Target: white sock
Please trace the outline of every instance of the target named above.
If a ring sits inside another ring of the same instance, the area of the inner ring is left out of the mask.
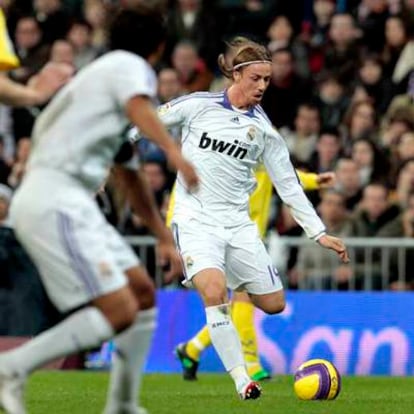
[[[16,373],[21,375],[25,375],[49,362],[61,357],[99,346],[104,341],[110,338],[114,335],[114,331],[112,327],[100,310],[95,307],[87,307],[76,312],[71,315],[54,327],[40,334],[22,346],[0,354],[0,365],[2,372],[9,374]]]
[[[138,396],[142,378],[143,370],[154,330],[156,326],[156,319],[157,311],[155,307],[147,310],[139,311],[134,324],[115,338],[116,351],[113,358],[107,404],[106,412],[119,411],[116,407],[123,407],[136,406],[138,401]]]
[[[231,375],[238,389],[241,383],[244,384],[249,378],[246,369],[240,340],[231,318],[230,313],[230,304],[224,304],[222,305],[205,307],[207,323],[212,342],[225,368]]]

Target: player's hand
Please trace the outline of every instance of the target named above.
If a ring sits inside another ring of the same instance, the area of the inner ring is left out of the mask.
[[[59,89],[71,79],[74,73],[74,69],[71,65],[64,63],[48,62],[40,71],[40,72],[29,79],[28,86],[37,92],[38,96],[38,104],[42,104],[47,102]]]
[[[333,172],[324,172],[326,173],[322,173],[318,174],[317,178],[317,182],[320,188],[322,189],[331,188],[335,185],[336,181],[336,174]]]
[[[338,255],[343,263],[347,263],[349,262],[349,258],[347,250],[345,245],[341,239],[333,236],[327,235],[325,234],[318,239],[318,243],[322,246],[328,249],[334,250]]]
[[[164,273],[164,281],[167,283],[171,282],[175,278],[180,277],[183,273],[182,263],[181,258],[175,247],[174,243],[171,241],[167,241],[159,240],[157,246],[157,253],[158,261],[160,265],[163,269],[167,269]]]

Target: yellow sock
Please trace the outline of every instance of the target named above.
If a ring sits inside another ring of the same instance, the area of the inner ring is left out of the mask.
[[[191,340],[187,342],[186,347],[186,351],[189,357],[197,361],[200,359],[200,355],[202,351],[206,348],[211,345],[211,340],[207,325],[205,325]]]
[[[260,363],[258,352],[257,341],[254,323],[254,306],[252,303],[239,301],[234,301],[232,304],[232,319],[240,338],[245,361],[249,375],[252,376],[260,370],[263,369]]]

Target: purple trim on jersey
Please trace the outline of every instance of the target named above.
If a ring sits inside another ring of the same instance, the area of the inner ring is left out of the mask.
[[[193,98],[220,98],[223,96],[223,92],[216,93],[204,92],[197,92],[193,93],[176,98],[170,101],[169,104],[172,106],[176,104],[180,103]]]
[[[272,283],[272,285],[275,285],[275,282],[271,266],[267,266],[268,270]]]
[[[100,290],[90,265],[82,254],[81,250],[75,236],[74,238],[73,222],[70,217],[60,212],[58,214],[58,231],[61,237],[62,243],[70,259],[72,268],[77,277],[81,280],[89,294],[93,297],[99,296],[99,292]]]
[[[315,374],[319,376],[319,386],[317,391],[313,398],[314,399],[327,399],[331,385],[331,379],[328,370],[322,363],[318,363],[304,368],[295,374],[295,381],[296,381],[306,376],[313,375]]]
[[[221,105],[225,108],[239,114],[246,115],[252,118],[257,118],[257,117],[254,112],[256,106],[251,107],[247,112],[243,112],[241,113],[237,111],[234,110],[230,102],[228,97],[227,90],[225,90],[224,93],[222,102],[220,102],[220,106]]]
[[[179,239],[179,235],[178,224],[176,223],[171,223],[171,228],[176,246],[179,253],[182,264],[184,277],[187,281],[188,279],[186,269],[182,252]]]

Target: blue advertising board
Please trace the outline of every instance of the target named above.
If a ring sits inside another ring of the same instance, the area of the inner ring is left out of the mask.
[[[414,293],[372,292],[287,292],[287,305],[283,314],[270,316],[256,309],[255,318],[260,354],[264,365],[274,374],[283,374],[292,373],[303,361],[313,358],[324,358],[332,361],[342,374],[361,375],[414,375]],[[174,347],[179,343],[187,340],[204,325],[205,318],[202,304],[196,292],[185,290],[174,290],[158,292],[159,315],[158,324],[146,368],[146,372],[180,372],[180,366],[173,353]],[[213,372],[222,372],[223,368],[213,348],[211,346],[202,356],[200,371]]]

